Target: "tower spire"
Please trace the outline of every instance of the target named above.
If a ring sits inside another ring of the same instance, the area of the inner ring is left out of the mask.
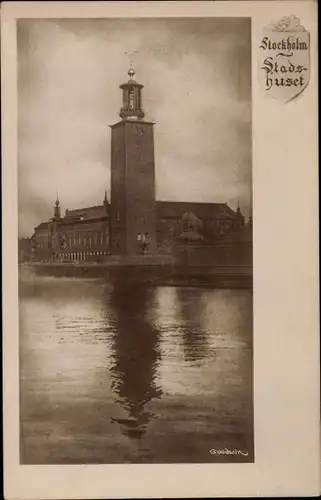
[[[130,80],[134,80],[133,79],[135,75],[135,71],[131,63],[130,66],[130,67],[128,71],[128,75],[130,78]]]
[[[135,50],[131,52],[127,51],[125,51],[126,56],[127,54],[129,58],[129,67],[128,74],[131,80],[135,75],[135,71],[133,67],[133,56],[138,53],[138,49]]]

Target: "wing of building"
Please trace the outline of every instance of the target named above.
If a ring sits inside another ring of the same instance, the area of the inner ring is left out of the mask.
[[[111,243],[110,204],[106,198],[101,205],[70,210],[66,210],[65,214],[62,218],[54,206],[56,212],[52,219],[40,223],[35,229],[33,241],[35,252],[35,260],[40,261],[65,260],[76,261],[84,260],[99,261],[111,253],[112,248]],[[244,225],[244,218],[239,211],[234,211],[225,203],[204,203],[161,201],[156,201],[156,244],[157,252],[164,253],[172,251],[174,245],[191,244],[209,245],[222,240],[225,235],[238,235],[240,230]],[[141,252],[141,248],[137,247],[137,252]]]

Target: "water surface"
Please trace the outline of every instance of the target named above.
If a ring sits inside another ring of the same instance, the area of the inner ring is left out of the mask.
[[[21,462],[29,464],[149,463],[241,461],[253,461],[252,368],[252,291],[175,287],[144,287],[124,289],[99,280],[38,277],[31,275],[20,278],[20,380]],[[244,454],[211,455],[210,449],[241,450]]]

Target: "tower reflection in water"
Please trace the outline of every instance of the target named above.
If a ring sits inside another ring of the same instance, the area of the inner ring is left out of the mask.
[[[154,417],[146,408],[147,403],[154,398],[159,398],[162,394],[161,388],[157,386],[156,377],[158,364],[160,357],[160,336],[158,331],[148,318],[149,305],[152,300],[152,290],[144,287],[125,288],[115,286],[110,296],[110,305],[112,328],[111,352],[113,365],[110,371],[112,379],[112,390],[117,396],[117,401],[126,412],[127,416],[120,418],[112,418],[113,422],[120,424],[124,434],[132,438],[141,439],[145,433],[147,424]]]

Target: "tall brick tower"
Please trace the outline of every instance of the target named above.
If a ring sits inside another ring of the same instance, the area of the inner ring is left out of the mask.
[[[142,109],[142,100],[141,95],[143,86],[134,80],[135,72],[132,66],[128,72],[129,78],[128,82],[121,85],[123,102],[120,112],[121,121],[111,126],[111,245],[112,253],[130,255],[146,253],[154,253],[156,248],[156,214],[155,191],[154,143],[153,134],[153,123],[144,121],[144,113]]]

